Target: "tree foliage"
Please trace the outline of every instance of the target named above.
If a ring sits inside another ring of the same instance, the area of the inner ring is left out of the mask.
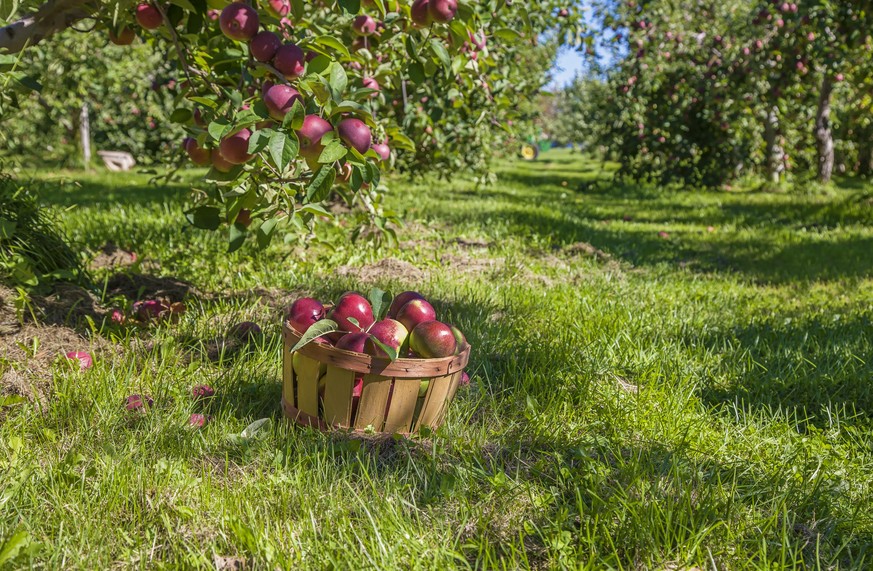
[[[189,133],[188,154],[212,165],[188,219],[198,227],[215,229],[228,224],[231,249],[238,248],[250,234],[263,246],[284,228],[290,237],[310,236],[314,224],[331,216],[322,203],[336,191],[351,205],[361,207],[374,226],[390,234],[391,213],[381,209],[382,169],[398,160],[409,170],[446,172],[481,164],[493,145],[493,127],[506,128],[520,102],[540,88],[547,68],[530,69],[529,55],[543,32],[552,28],[556,38],[581,38],[581,19],[561,15],[561,2],[513,3],[503,0],[458,3],[453,0],[406,1],[386,0],[340,0],[336,1],[264,0],[250,5],[212,0],[175,0],[138,6],[126,1],[84,3],[79,0],[53,0],[41,7],[29,1],[18,7],[18,17],[37,14],[34,26],[26,17],[0,32],[0,49],[22,47],[21,34],[32,29],[34,40],[74,21],[123,39],[132,31],[171,60],[178,86],[170,118]],[[284,54],[280,59],[256,55],[249,38],[259,30],[276,34]],[[315,141],[304,123],[311,116],[328,123],[328,131]],[[2,62],[12,74],[27,74],[8,54]],[[14,80],[27,88],[28,75]]]

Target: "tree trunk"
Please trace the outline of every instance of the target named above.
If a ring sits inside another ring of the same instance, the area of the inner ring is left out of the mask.
[[[9,53],[16,53],[27,47],[32,47],[43,39],[69,27],[78,20],[89,17],[90,13],[86,8],[87,0],[50,0],[38,8],[36,12],[0,28],[0,53],[4,49]]]
[[[857,172],[858,175],[864,177],[869,177],[873,172],[873,140],[870,140],[869,134],[863,134],[864,140],[859,143],[858,165]]]
[[[765,123],[764,137],[765,139],[765,151],[767,174],[769,179],[774,185],[780,182],[781,174],[784,169],[784,151],[778,141],[780,129],[779,126],[779,113],[777,105],[773,105],[768,111]]]
[[[89,112],[87,103],[83,103],[79,117],[79,130],[83,156],[83,161],[85,168],[89,168],[91,161],[91,149],[90,140],[91,136],[90,129]]]
[[[829,73],[825,73],[822,81],[815,123],[815,136],[817,141],[818,159],[818,177],[821,182],[829,182],[832,177],[835,159],[833,135],[830,121],[831,99],[834,83]]]

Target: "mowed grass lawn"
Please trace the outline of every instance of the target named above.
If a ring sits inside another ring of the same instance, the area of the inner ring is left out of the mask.
[[[32,543],[8,564],[14,568],[205,568],[245,562],[249,568],[338,569],[548,568],[597,569],[869,569],[873,563],[873,204],[869,188],[848,180],[833,188],[774,194],[748,190],[678,191],[614,184],[597,163],[565,151],[549,151],[533,164],[504,161],[496,185],[480,189],[463,176],[451,182],[393,180],[389,202],[406,219],[399,248],[378,250],[345,242],[339,224],[321,233],[325,243],[306,249],[279,241],[260,254],[251,245],[226,256],[224,236],[188,228],[181,215],[197,173],[176,184],[149,187],[146,175],[42,174],[52,183],[43,198],[58,208],[69,236],[92,253],[109,241],[137,252],[143,264],[129,271],[189,282],[188,311],[178,324],[102,335],[94,368],[82,373],[57,363],[44,397],[6,408],[0,424],[0,538],[20,532]],[[295,428],[279,412],[281,308],[303,292],[329,299],[348,289],[368,290],[373,284],[394,292],[415,288],[434,300],[441,317],[459,325],[473,345],[471,387],[460,391],[443,428],[427,439],[364,439]],[[216,387],[212,423],[201,430],[188,429],[191,387],[202,382]],[[245,318],[261,323],[264,334],[247,348],[215,352],[231,325]],[[152,395],[157,405],[145,416],[126,413],[123,399],[134,392]],[[271,419],[253,438],[237,437],[251,422]],[[99,288],[118,270],[95,270]]]

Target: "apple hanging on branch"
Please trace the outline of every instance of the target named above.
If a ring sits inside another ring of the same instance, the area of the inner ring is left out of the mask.
[[[399,153],[419,157],[414,141],[426,125],[407,120],[403,110],[394,111],[393,100],[406,100],[422,92],[448,94],[439,100],[442,112],[477,118],[469,132],[490,127],[485,115],[497,116],[517,103],[510,97],[483,99],[475,95],[464,95],[472,85],[490,85],[508,64],[518,66],[519,37],[534,38],[556,23],[556,1],[492,5],[476,1],[460,5],[456,0],[374,1],[347,0],[318,2],[279,0],[228,3],[219,9],[200,0],[165,0],[133,4],[114,0],[24,0],[13,5],[14,13],[0,14],[9,24],[0,29],[0,53],[17,53],[86,18],[95,22],[92,32],[104,32],[111,42],[124,46],[136,38],[160,48],[175,64],[179,89],[171,119],[185,127],[187,135],[179,155],[208,168],[203,186],[191,192],[197,203],[186,214],[195,227],[213,230],[228,228],[231,251],[253,236],[263,248],[284,231],[287,242],[312,236],[316,224],[333,216],[322,204],[337,193],[366,218],[379,234],[393,240],[394,214],[382,206],[382,171],[394,164]],[[239,210],[251,211],[251,225],[234,224]],[[477,50],[462,49],[475,37]],[[540,87],[530,84],[531,96]]]

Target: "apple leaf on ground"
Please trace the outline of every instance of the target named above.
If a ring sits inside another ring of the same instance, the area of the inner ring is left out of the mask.
[[[291,350],[291,352],[295,352],[315,339],[329,333],[334,332],[339,330],[339,326],[335,321],[328,319],[323,319],[311,325],[309,329],[305,332],[298,342]]]
[[[250,438],[256,435],[270,420],[269,418],[262,418],[255,421],[250,424],[241,432],[240,436],[243,438]]]

